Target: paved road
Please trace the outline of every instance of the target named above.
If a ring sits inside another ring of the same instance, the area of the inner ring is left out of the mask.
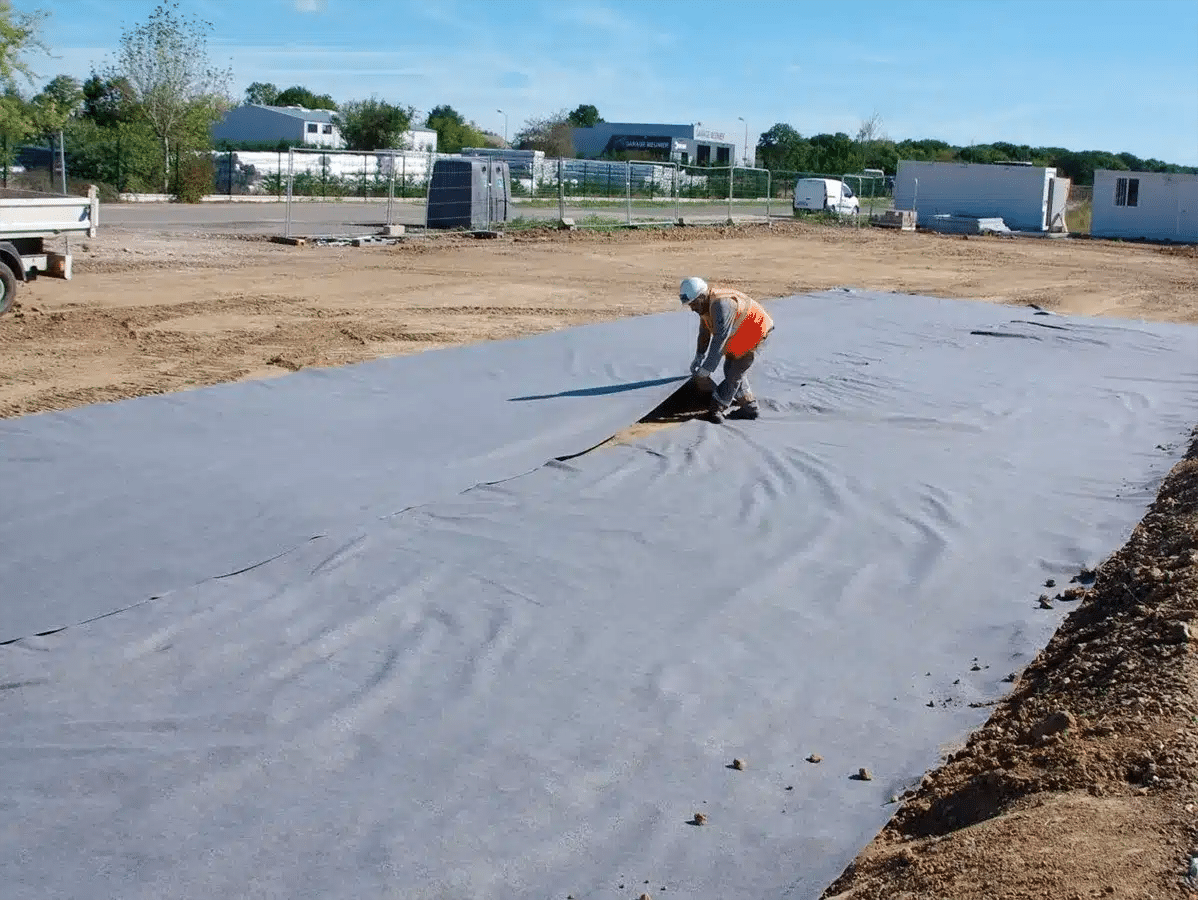
[[[100,213],[100,229],[166,233],[174,235],[227,233],[281,235],[287,232],[288,205],[283,202],[208,202],[199,204],[149,203],[103,204]],[[371,202],[353,201],[307,201],[290,204],[290,234],[299,236],[375,234],[386,222],[423,227],[426,217],[424,200],[397,200],[391,204],[389,221],[387,200]],[[618,202],[608,205],[566,205],[565,215],[580,223],[611,224],[627,221],[627,205]],[[673,221],[677,215],[674,204],[632,204],[633,221]],[[711,220],[727,217],[728,203],[680,203],[677,208],[683,216]],[[513,204],[515,216],[527,220],[556,220],[559,214],[558,205],[530,205],[517,202]],[[732,213],[736,218],[766,216],[765,202],[735,202]],[[785,200],[770,204],[770,211],[774,216],[790,214]]]

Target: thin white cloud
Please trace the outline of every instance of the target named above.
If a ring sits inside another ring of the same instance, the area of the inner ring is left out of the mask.
[[[327,0],[293,0],[293,7],[296,12],[303,14],[321,13],[327,8]]]

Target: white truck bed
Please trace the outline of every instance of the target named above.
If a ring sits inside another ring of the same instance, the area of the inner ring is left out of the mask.
[[[66,279],[71,279],[71,253],[48,252],[44,246],[44,238],[67,237],[73,235],[96,237],[99,214],[99,201],[96,186],[91,186],[86,197],[14,189],[0,188],[0,315],[13,308],[20,282],[26,282],[43,275]]]
[[[98,224],[99,202],[97,191],[93,185],[87,197],[70,196],[15,189],[0,189],[0,240],[30,237],[49,237],[67,234],[78,234],[95,237]]]

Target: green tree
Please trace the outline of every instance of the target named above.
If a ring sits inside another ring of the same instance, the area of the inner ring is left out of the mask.
[[[446,104],[436,106],[429,111],[426,118],[426,127],[433,128],[433,122],[440,121],[450,124],[459,125],[467,124],[465,118],[451,106]]]
[[[436,131],[438,136],[437,143],[438,152],[447,153],[459,153],[463,147],[480,147],[486,144],[486,136],[471,123],[467,123],[463,116],[450,105],[442,105],[433,108],[426,117],[425,127]]]
[[[122,34],[115,68],[109,74],[110,78],[125,77],[135,93],[141,115],[155,134],[160,146],[163,189],[169,192],[173,149],[178,157],[185,150],[199,150],[210,146],[209,128],[218,120],[229,103],[226,89],[232,73],[227,69],[218,69],[209,62],[206,39],[212,28],[211,24],[193,17],[186,19],[180,15],[177,0],[167,0],[154,10],[146,22]]]
[[[122,76],[116,77],[103,77],[94,73],[82,84],[83,104],[82,116],[91,120],[101,127],[109,127],[132,121],[138,114],[136,93],[128,79]]]
[[[43,102],[52,104],[59,108],[68,116],[73,116],[81,112],[84,98],[82,87],[79,81],[72,76],[64,75],[58,75],[46,85],[35,99],[41,98]]]
[[[329,94],[316,94],[302,86],[293,86],[278,92],[272,105],[283,106],[297,106],[309,109],[319,109],[336,110],[338,107]]]
[[[760,136],[756,149],[757,157],[763,167],[771,170],[782,171],[809,171],[810,142],[805,139],[791,125],[784,123],[777,123]]]
[[[574,156],[573,127],[569,120],[569,116],[564,110],[546,117],[528,119],[513,139],[513,145],[519,149],[530,150],[540,150],[550,157],[556,158],[560,157],[567,158]]]
[[[26,53],[36,50],[45,51],[46,47],[40,36],[41,26],[47,15],[45,11],[25,12],[14,10],[10,0],[0,0],[0,92],[0,161],[3,165],[3,180],[7,185],[8,169],[17,145],[35,132],[36,128],[29,106],[19,94],[19,81],[33,85],[34,73],[25,60]]]
[[[575,108],[567,117],[569,124],[575,127],[592,127],[597,124],[604,122],[598,111],[597,107],[591,104],[582,104]]]
[[[252,82],[245,91],[245,104],[273,106],[278,105],[276,101],[280,92],[277,86],[272,83]]]
[[[113,193],[126,190],[151,191],[160,189],[160,154],[155,136],[143,121],[127,122],[118,121],[106,126],[99,125],[95,120],[84,115],[68,121],[64,130],[67,168],[74,176],[100,185],[104,200],[115,200]]]
[[[894,142],[884,135],[881,117],[876,112],[867,119],[863,120],[856,134],[856,142],[858,146],[858,154],[863,169],[878,169],[893,175],[897,169],[898,156]]]
[[[26,102],[14,91],[10,89],[0,96],[0,164],[3,168],[3,183],[7,187],[8,173],[17,147],[33,133],[34,129]]]
[[[1027,145],[1016,145],[1006,142],[995,142],[991,146],[999,152],[1003,160],[1015,162],[1032,162],[1035,158],[1032,148]]]
[[[1120,158],[1112,153],[1101,151],[1070,151],[1066,150],[1054,156],[1050,163],[1057,168],[1059,173],[1071,179],[1077,185],[1093,185],[1095,169],[1123,170],[1127,169],[1126,163]]]
[[[810,164],[813,171],[835,175],[860,171],[862,164],[862,157],[857,143],[845,133],[839,132],[835,134],[818,134],[810,138],[811,151]]]
[[[415,110],[410,107],[406,109],[373,97],[367,100],[345,102],[336,117],[348,149],[355,150],[402,149],[403,133],[408,130]]]
[[[69,120],[81,112],[83,107],[84,96],[80,83],[71,76],[60,75],[47,84],[32,100],[29,105],[35,131],[39,135],[51,135],[61,130]]]
[[[935,139],[912,140],[908,139],[897,142],[896,149],[900,159],[916,161],[951,161],[955,156],[953,148],[946,142]]]
[[[14,10],[10,0],[0,0],[0,88],[16,90],[20,79],[32,85],[35,76],[24,58],[25,54],[34,50],[46,51],[47,49],[40,36],[41,25],[48,14],[44,11],[25,12]]]

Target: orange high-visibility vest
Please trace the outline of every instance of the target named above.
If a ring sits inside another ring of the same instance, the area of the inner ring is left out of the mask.
[[[736,311],[731,329],[732,334],[724,348],[725,355],[739,357],[753,351],[774,326],[773,320],[761,305],[746,295],[736,290],[715,288],[709,291],[710,300],[731,299],[735,304]],[[714,333],[709,312],[700,316],[709,332]]]

